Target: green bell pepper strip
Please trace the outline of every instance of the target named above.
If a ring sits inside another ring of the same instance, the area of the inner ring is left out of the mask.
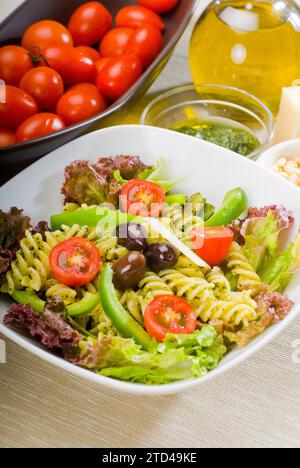
[[[143,222],[144,218],[117,211],[110,210],[106,208],[90,208],[88,209],[84,209],[71,212],[64,212],[60,214],[53,215],[51,218],[51,226],[53,230],[60,229],[62,225],[71,226],[75,225],[95,227],[102,223],[103,227],[114,228],[121,224],[131,222]]]
[[[126,338],[133,338],[137,344],[141,345],[144,349],[148,349],[153,341],[151,337],[133,318],[123,307],[119,302],[113,282],[113,272],[110,265],[106,264],[101,276],[99,286],[100,297],[104,311],[120,334]]]
[[[205,226],[211,227],[218,226],[227,226],[235,220],[246,210],[248,205],[248,201],[247,196],[244,190],[240,188],[236,188],[227,193],[224,198],[221,208],[212,216],[205,222]]]
[[[166,196],[166,203],[170,205],[174,204],[185,205],[186,201],[187,201],[187,197],[185,195],[181,194],[173,194],[175,195],[170,195]]]
[[[82,300],[74,304],[67,306],[67,311],[69,316],[72,317],[82,316],[87,314],[97,306],[100,302],[100,298],[98,294],[86,293]],[[19,304],[27,305],[31,306],[34,311],[40,314],[43,314],[46,303],[41,299],[34,293],[30,293],[26,291],[14,291],[10,296]]]

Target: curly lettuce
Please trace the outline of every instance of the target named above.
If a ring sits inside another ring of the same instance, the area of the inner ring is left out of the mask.
[[[81,346],[85,355],[77,364],[94,370],[104,376],[132,382],[152,385],[163,384],[181,380],[200,377],[216,367],[226,352],[222,337],[217,336],[216,330],[212,326],[207,326],[191,335],[167,335],[163,343],[154,345],[148,352],[144,351],[131,339],[126,339],[119,337],[111,337],[97,342],[90,349],[90,345],[82,341]]]

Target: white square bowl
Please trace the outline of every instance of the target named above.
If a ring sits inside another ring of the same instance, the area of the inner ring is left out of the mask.
[[[176,190],[189,194],[200,191],[213,203],[219,206],[225,193],[232,188],[240,186],[247,192],[250,206],[263,206],[273,204],[281,204],[294,212],[296,220],[295,233],[300,222],[299,190],[274,174],[251,161],[227,150],[182,134],[152,127],[132,126],[122,126],[101,130],[82,137],[54,151],[24,171],[0,189],[0,209],[7,210],[13,205],[24,209],[25,213],[31,216],[34,222],[41,220],[48,220],[52,214],[61,212],[63,202],[60,191],[64,176],[64,167],[76,159],[84,159],[95,161],[100,157],[122,154],[140,156],[144,162],[154,164],[161,156],[167,161],[168,172],[171,178],[186,178]],[[296,274],[286,293],[296,303],[288,317],[282,322],[271,327],[243,350],[236,349],[228,354],[217,368],[202,378],[159,386],[149,386],[118,381],[98,375],[88,370],[77,367],[38,345],[36,341],[17,332],[3,325],[2,320],[10,301],[2,295],[0,299],[0,332],[24,348],[51,363],[78,376],[83,377],[100,385],[125,393],[152,395],[173,394],[207,382],[241,362],[278,335],[300,312],[300,274]]]

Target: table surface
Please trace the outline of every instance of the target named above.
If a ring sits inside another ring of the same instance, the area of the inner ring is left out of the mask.
[[[300,446],[300,340],[300,316],[282,335],[243,364],[212,382],[184,394],[157,398],[125,396],[76,378],[46,363],[6,340],[7,354],[7,364],[0,364],[0,447],[93,447],[97,448],[126,447],[180,447],[184,448],[203,447],[287,447],[295,448]],[[155,90],[189,81],[187,50],[191,26],[179,44],[173,58],[153,88]],[[19,0],[0,0],[0,20],[22,1]],[[200,0],[199,9],[208,2]]]

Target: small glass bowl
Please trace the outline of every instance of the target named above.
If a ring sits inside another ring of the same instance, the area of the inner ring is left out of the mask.
[[[141,118],[141,124],[171,129],[177,124],[198,119],[206,121],[215,121],[233,126],[236,124],[241,128],[243,127],[258,138],[261,146],[247,157],[251,159],[256,159],[262,151],[265,151],[270,145],[273,137],[275,125],[273,114],[264,103],[254,96],[246,92],[236,88],[218,85],[206,85],[200,86],[189,85],[177,88],[166,92],[155,99],[145,108]]]

